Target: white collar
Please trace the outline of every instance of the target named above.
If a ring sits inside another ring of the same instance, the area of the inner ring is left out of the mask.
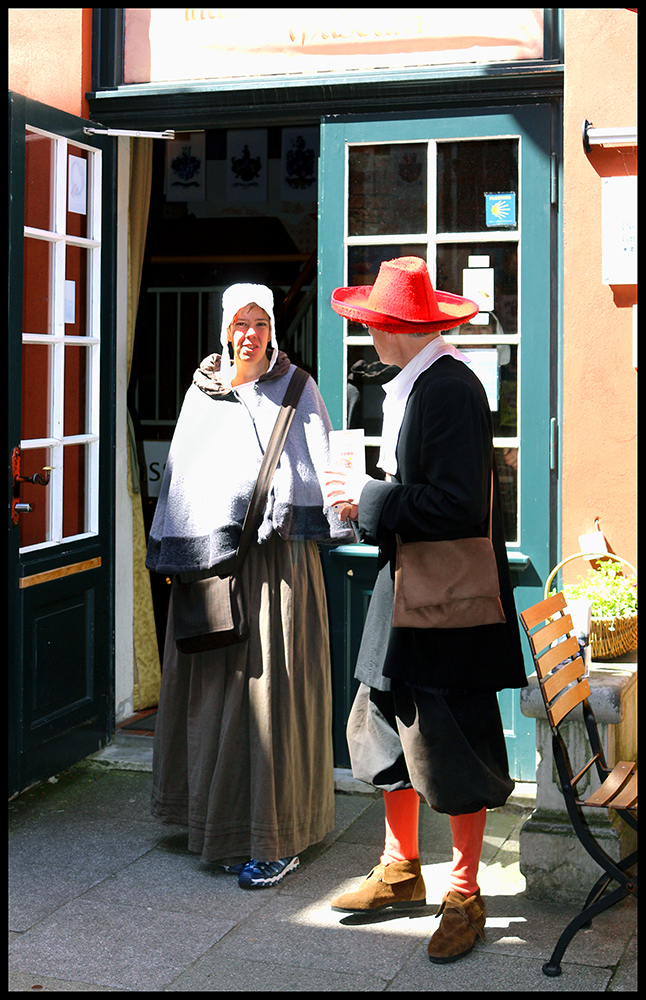
[[[449,355],[468,365],[471,361],[453,345],[448,344],[440,334],[431,341],[409,361],[407,365],[391,380],[382,386],[384,390],[382,438],[380,453],[377,465],[390,475],[394,475],[397,470],[396,447],[409,395],[415,382],[420,374],[428,368],[441,356]]]

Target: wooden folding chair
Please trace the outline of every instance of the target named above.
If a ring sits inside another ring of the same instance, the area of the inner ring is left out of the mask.
[[[565,613],[566,599],[561,591],[520,613],[519,617],[529,640],[551,731],[554,757],[567,809],[574,831],[585,849],[605,872],[591,889],[581,911],[563,931],[549,961],[543,965],[543,972],[550,977],[561,973],[560,962],[574,934],[598,914],[629,894],[637,896],[637,878],[627,871],[637,862],[637,851],[616,863],[597,842],[582,811],[582,805],[615,810],[633,829],[637,830],[637,819],[633,812],[637,810],[637,768],[633,761],[621,761],[610,769],[606,763],[593,710],[589,704],[590,687],[581,650],[576,636],[571,634],[573,624],[570,615]],[[574,774],[559,726],[580,703],[592,755],[580,771]],[[582,800],[577,794],[577,784],[593,766],[602,784],[594,793]],[[606,888],[615,882],[618,886],[606,895]]]

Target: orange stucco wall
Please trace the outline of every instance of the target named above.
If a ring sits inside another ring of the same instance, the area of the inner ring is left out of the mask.
[[[602,285],[601,177],[637,173],[637,148],[624,146],[615,149],[593,146],[587,156],[582,148],[582,122],[587,118],[596,128],[636,125],[636,47],[637,15],[625,9],[565,9],[565,73],[563,201],[564,267],[562,477],[562,556],[579,551],[578,535],[592,531],[598,517],[610,550],[636,564],[636,406],[637,375],[633,357],[633,305],[636,301],[636,285]],[[576,559],[570,576],[575,579],[586,566]]]
[[[15,92],[72,114],[87,118],[89,114],[85,93],[91,90],[91,43],[92,9],[9,8],[9,89]]]

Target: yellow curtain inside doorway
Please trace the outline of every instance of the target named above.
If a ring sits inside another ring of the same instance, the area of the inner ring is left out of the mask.
[[[128,488],[132,503],[133,523],[133,581],[134,687],[133,706],[135,711],[157,706],[159,697],[161,674],[149,572],[145,566],[146,544],[138,468],[131,422],[128,418],[129,439],[127,443],[128,463]],[[152,183],[152,138],[132,138],[131,143],[129,205],[128,253],[127,370],[129,379],[133,355],[134,335],[138,307]]]

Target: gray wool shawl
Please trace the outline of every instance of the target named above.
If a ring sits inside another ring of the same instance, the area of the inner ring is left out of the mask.
[[[281,351],[274,367],[251,386],[239,392],[224,385],[218,378],[220,355],[212,355],[201,364],[186,395],[173,437],[150,534],[146,565],[152,571],[171,574],[220,567],[223,573],[229,572],[236,552],[243,523],[264,452],[275,423],[285,391],[295,367]],[[328,467],[328,434],[332,424],[315,381],[310,378],[306,383],[277,468],[256,539],[262,545],[274,532],[286,540],[311,540],[337,544],[355,541],[353,531],[340,521],[335,510],[325,506],[323,495],[324,472]]]

